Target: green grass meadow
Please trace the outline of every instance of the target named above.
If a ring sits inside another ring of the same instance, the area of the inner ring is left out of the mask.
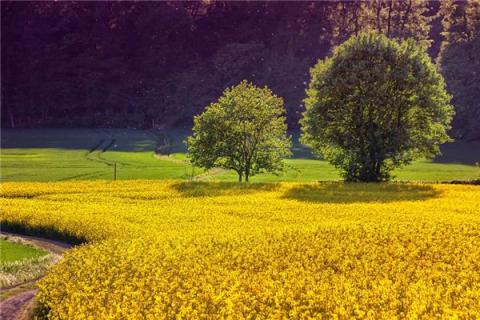
[[[116,165],[116,179],[192,179],[204,181],[237,181],[236,173],[223,170],[211,170],[207,172],[199,168],[194,168],[188,161],[183,141],[188,134],[188,130],[184,129],[172,130],[167,133],[128,129],[9,129],[1,131],[1,181],[48,181],[113,179]],[[395,171],[396,180],[434,181],[479,179],[480,171],[474,164],[480,160],[480,143],[456,142],[442,146],[443,155],[433,160],[422,160]],[[306,181],[341,180],[336,169],[326,162],[313,158],[309,151],[298,143],[298,135],[294,134],[293,157],[285,160],[286,170],[281,175],[262,174],[252,177],[251,182]],[[159,155],[155,151],[168,140],[170,155]]]
[[[0,253],[1,259],[0,259],[2,263],[8,263],[27,259],[36,258],[43,256],[47,254],[47,252],[33,247],[33,246],[26,245],[16,242],[12,242],[4,239],[0,239]]]

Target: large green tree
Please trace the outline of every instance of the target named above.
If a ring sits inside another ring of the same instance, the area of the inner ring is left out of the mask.
[[[236,171],[241,182],[243,178],[248,182],[250,176],[263,171],[278,172],[283,169],[283,158],[290,154],[291,139],[286,133],[287,127],[285,121],[283,99],[275,95],[267,88],[258,88],[245,80],[236,86],[225,90],[219,100],[209,105],[203,113],[194,118],[193,136],[187,138],[187,145],[191,161],[195,165],[209,169],[215,167],[219,167]]]
[[[409,163],[417,157],[426,156],[433,156],[439,153],[439,144],[449,141],[447,132],[453,113],[443,79],[426,53],[426,47],[417,45],[413,40],[398,42],[378,33],[363,33],[350,39],[335,49],[332,56],[318,62],[311,70],[311,80],[305,102],[306,110],[301,122],[303,132],[302,141],[341,170],[347,181],[362,181],[375,182],[388,180],[392,169]]]

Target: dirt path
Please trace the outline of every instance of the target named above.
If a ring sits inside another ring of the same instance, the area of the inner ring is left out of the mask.
[[[32,288],[31,290],[26,291],[19,294],[15,295],[0,303],[0,319],[5,320],[17,320],[20,315],[24,313],[24,309],[34,297],[37,290]]]
[[[10,287],[1,289],[1,298],[7,297],[6,299],[0,302],[0,320],[7,320],[30,319],[33,306],[33,301],[36,291],[35,284],[41,277],[30,281]],[[28,241],[39,247],[56,254],[61,254],[66,250],[72,247],[72,245],[52,240],[43,239],[38,237],[7,233],[2,232],[1,235],[18,237]]]

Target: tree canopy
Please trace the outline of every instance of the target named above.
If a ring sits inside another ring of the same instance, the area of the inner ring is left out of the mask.
[[[193,164],[207,169],[218,167],[234,170],[238,175],[240,182],[243,178],[248,182],[250,177],[260,172],[265,171],[277,173],[283,169],[283,157],[290,155],[291,138],[286,134],[287,127],[285,121],[283,99],[275,95],[267,88],[258,88],[245,80],[236,86],[227,89],[217,101],[207,106],[204,112],[194,118],[193,135],[186,140],[190,157]]]
[[[303,134],[301,139],[316,152],[339,168],[347,181],[365,181],[372,182],[388,180],[392,169],[409,163],[417,157],[436,155],[439,151],[438,145],[450,140],[447,133],[453,113],[443,79],[428,55],[424,46],[418,45],[412,39],[398,42],[374,32],[354,36],[335,49],[332,56],[318,62],[311,70],[311,80],[305,102],[306,110],[301,121]]]

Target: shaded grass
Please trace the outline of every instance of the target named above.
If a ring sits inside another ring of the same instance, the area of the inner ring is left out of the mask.
[[[264,191],[273,191],[277,189],[279,185],[272,183],[258,183],[252,184],[232,182],[181,182],[172,184],[172,188],[181,193],[185,197],[196,197],[217,196],[241,194],[251,194]]]
[[[383,183],[379,184],[369,183],[320,183],[318,184],[308,184],[295,186],[287,191],[282,197],[286,199],[293,199],[307,202],[320,203],[344,203],[342,204],[352,203],[373,202],[384,203],[402,201],[420,201],[441,196],[440,192],[436,190],[430,185],[416,185],[399,183],[395,184],[391,184]]]
[[[396,183],[348,183],[332,181],[328,182],[301,184],[287,190],[281,197],[283,199],[293,199],[307,202],[322,203],[362,203],[373,202],[384,203],[400,201],[420,201],[438,197],[442,194],[430,185],[424,184]],[[278,191],[282,186],[278,183],[255,183],[217,182],[179,182],[173,184],[172,188],[181,193],[182,197],[204,197],[227,196],[238,196],[252,194],[260,192],[273,192]]]

